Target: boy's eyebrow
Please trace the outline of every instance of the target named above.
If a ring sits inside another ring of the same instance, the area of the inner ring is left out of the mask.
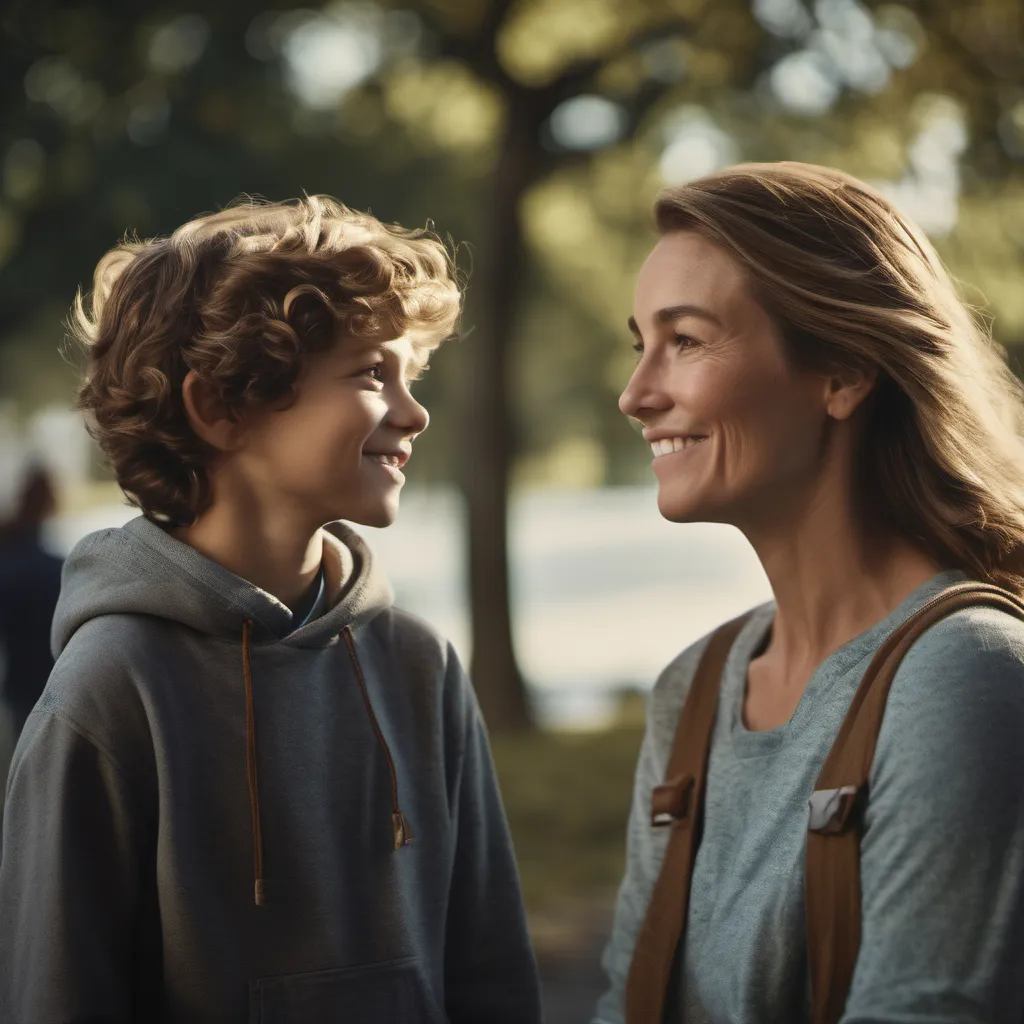
[[[406,367],[404,376],[407,381],[412,381],[419,380],[427,370],[429,366],[430,351],[419,352],[415,351],[414,357],[410,359]]]
[[[370,339],[361,339],[363,343],[348,350],[347,358],[353,362],[360,362],[372,358],[391,363],[400,359],[396,351],[385,341],[378,341]],[[411,357],[404,363],[403,376],[406,381],[419,380],[429,367],[429,359],[433,352],[429,348],[414,346]]]
[[[373,339],[357,339],[357,344],[345,346],[340,352],[340,356],[346,364],[350,362],[355,363],[372,357],[378,359],[383,358],[385,351],[384,343]]]

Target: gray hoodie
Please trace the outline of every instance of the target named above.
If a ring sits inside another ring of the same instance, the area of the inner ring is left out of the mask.
[[[359,536],[337,523],[325,530],[325,575],[335,603],[326,614],[294,630],[288,607],[139,516],[123,528],[92,533],[73,550],[66,567],[53,635],[57,664],[19,742],[9,776],[0,867],[0,1020],[6,1024],[113,1022],[419,1024],[529,1024],[540,1020],[538,985],[508,832],[476,699],[452,649],[422,622],[393,608],[388,585]]]

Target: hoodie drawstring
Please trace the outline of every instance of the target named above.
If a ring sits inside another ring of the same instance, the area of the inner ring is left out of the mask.
[[[399,806],[397,775],[393,759],[385,738],[380,728],[371,703],[365,680],[358,658],[350,626],[345,626],[342,632],[363,698],[368,715],[387,762],[390,776],[392,795],[392,820],[394,847],[395,851],[409,843],[413,837],[411,830]]]
[[[242,634],[242,657],[245,688],[246,716],[246,763],[251,806],[254,862],[254,898],[256,906],[262,906],[264,902],[263,851],[256,757],[256,747],[250,647],[252,621],[247,619],[243,621]]]
[[[246,618],[242,628],[242,656],[246,709],[246,763],[251,806],[254,866],[254,897],[257,907],[265,904],[265,883],[263,875],[263,851],[256,757],[256,745],[250,645],[252,622]],[[342,632],[361,692],[366,710],[389,769],[392,797],[392,822],[394,849],[398,849],[412,841],[413,834],[399,805],[397,775],[394,761],[373,709],[350,627],[346,626]]]

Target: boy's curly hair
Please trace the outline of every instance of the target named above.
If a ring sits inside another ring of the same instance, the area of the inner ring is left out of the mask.
[[[191,429],[183,403],[182,384],[189,370],[216,389],[232,415],[258,407],[279,407],[290,399],[306,358],[347,337],[390,339],[406,336],[428,351],[455,331],[461,298],[451,257],[443,244],[431,233],[388,225],[323,195],[279,204],[244,203],[188,222],[167,238],[123,242],[99,260],[89,301],[78,291],[69,321],[70,335],[86,349],[88,365],[76,399],[129,501],[155,520],[187,526],[209,505],[210,491],[206,468],[216,452]]]

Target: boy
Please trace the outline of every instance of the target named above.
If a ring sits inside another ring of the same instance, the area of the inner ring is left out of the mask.
[[[54,627],[57,664],[20,740],[11,770],[0,869],[0,1021],[33,1024],[68,1021],[217,1022],[529,1024],[540,1020],[538,987],[509,839],[477,704],[454,654],[425,624],[392,608],[390,591],[368,548],[339,518],[379,527],[393,522],[413,440],[429,419],[408,388],[434,346],[455,328],[460,301],[443,247],[424,234],[387,226],[320,196],[290,204],[238,207],[191,222],[166,239],[120,245],[97,268],[90,310],[77,299],[72,328],[90,352],[79,400],[128,497],[144,515],[83,539],[69,558]]]

